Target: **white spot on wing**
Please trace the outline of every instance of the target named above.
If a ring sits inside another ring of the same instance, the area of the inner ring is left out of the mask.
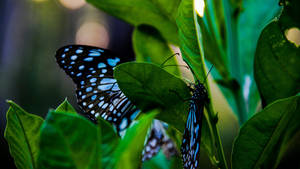
[[[76,60],[78,56],[76,55],[74,55],[70,57],[72,61],[73,60]]]
[[[111,83],[115,83],[116,81],[116,79],[110,78],[104,78],[101,80],[101,84]]]
[[[86,57],[88,58],[84,58],[83,60],[89,62],[93,61],[93,58],[91,57]]]
[[[117,63],[121,60],[118,58],[113,59],[109,58],[110,59],[107,59],[108,64],[113,67],[117,65]]]
[[[122,130],[126,128],[128,124],[128,122],[127,118],[124,118],[121,123],[120,126],[121,131]]]
[[[78,67],[79,70],[83,70],[84,69],[84,65],[82,65]]]

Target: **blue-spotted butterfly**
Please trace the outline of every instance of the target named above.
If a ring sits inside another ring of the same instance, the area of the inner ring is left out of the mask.
[[[150,159],[154,156],[162,149],[164,153],[168,158],[173,155],[178,154],[177,149],[173,141],[169,138],[165,132],[165,130],[162,123],[158,120],[154,120],[152,127],[150,131],[149,137],[146,142],[145,147],[142,153],[142,161],[145,161]]]
[[[198,168],[200,155],[201,130],[203,116],[204,110],[204,105],[208,103],[209,101],[207,91],[203,84],[198,81],[196,85],[194,85],[193,94],[190,100],[190,104],[188,116],[185,129],[183,135],[181,149],[180,147],[183,163],[183,165],[184,169],[194,169]]]
[[[120,90],[116,81],[113,77],[113,70],[116,65],[132,60],[125,58],[120,58],[115,56],[108,50],[91,46],[79,45],[71,45],[60,48],[56,53],[56,60],[59,65],[71,78],[76,85],[77,88],[76,93],[78,103],[90,120],[96,122],[99,116],[115,125],[118,132],[120,132],[127,128],[140,111],[127,98]],[[167,136],[163,136],[166,134],[158,130],[154,132],[159,132],[163,135],[158,137],[164,138],[162,146],[168,142],[169,149],[168,150],[171,155],[175,148],[170,146],[171,144],[171,140],[166,140]],[[150,158],[157,153],[151,156],[146,153],[142,156]],[[150,139],[154,138],[156,139],[157,134],[152,137],[150,135]],[[147,145],[143,151],[147,153],[146,149]],[[148,140],[149,144],[154,142],[149,141]],[[150,152],[154,147],[151,147]]]
[[[122,131],[128,127],[128,126],[140,111],[127,98],[120,90],[116,81],[113,77],[113,70],[115,66],[121,63],[126,62],[131,60],[127,58],[120,58],[115,56],[108,50],[91,46],[79,45],[70,45],[60,48],[56,53],[56,60],[59,65],[71,78],[76,85],[77,88],[76,92],[78,104],[88,117],[91,120],[95,122],[99,116],[113,124],[114,124],[118,132]]]

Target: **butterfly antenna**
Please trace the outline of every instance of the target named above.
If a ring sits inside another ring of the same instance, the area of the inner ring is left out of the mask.
[[[207,79],[209,74],[214,66],[212,65],[209,70],[204,80],[204,83]]]
[[[166,66],[162,66],[162,68],[173,66],[181,67],[185,67],[187,69],[191,69],[186,65],[164,65]]]
[[[177,55],[179,56],[181,54],[178,53],[176,53],[172,55],[167,58],[160,66],[161,67],[163,67],[164,64],[173,57]]]

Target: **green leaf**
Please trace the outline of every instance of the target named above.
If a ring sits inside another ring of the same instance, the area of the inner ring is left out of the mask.
[[[77,114],[76,110],[74,109],[72,105],[68,102],[67,97],[63,102],[63,103],[58,106],[55,111],[59,112],[63,112],[68,113]]]
[[[113,157],[111,157],[114,152],[116,148],[119,143],[120,138],[119,137],[116,133],[111,124],[110,124],[102,118],[99,118],[98,121],[98,125],[100,129],[101,137],[101,146],[102,152],[101,150],[102,156],[102,164],[103,166],[107,166],[111,164],[112,160],[110,159]]]
[[[18,169],[37,169],[37,163],[38,150],[39,138],[40,134],[39,131],[41,126],[44,120],[40,117],[26,112],[20,107],[12,101],[8,101],[10,107],[7,113],[7,123],[5,131],[4,136],[8,143],[10,153],[14,159],[15,164]]]
[[[147,132],[150,127],[155,116],[158,112],[154,110],[149,113],[142,115],[141,116],[137,123],[135,124],[127,130],[125,135],[123,139],[120,142],[115,152],[115,158],[116,166],[113,168],[120,169],[135,169],[139,168],[141,160],[142,151],[144,147],[144,142]]]
[[[199,80],[203,82],[206,75],[205,72],[204,68],[204,64],[203,51],[201,41],[201,33],[200,28],[197,22],[197,15],[193,7],[193,1],[189,0],[182,0],[179,7],[178,12],[178,16],[176,20],[176,21],[178,28],[179,37],[180,43],[180,48],[183,58],[189,65],[195,73],[195,75]]]
[[[183,169],[183,164],[182,163],[181,156],[175,156],[171,158],[171,165],[170,169]]]
[[[177,156],[173,156],[169,159],[164,155],[163,151],[160,151],[159,153],[149,160],[143,162],[142,169],[182,169],[182,164],[181,157],[176,155]]]
[[[278,159],[280,159],[276,161],[276,169],[283,169],[290,168],[291,164],[293,164],[295,169],[296,168],[299,169],[300,167],[299,159],[300,151],[300,141],[299,143],[300,135],[300,130],[297,131],[293,133],[295,134],[288,140],[288,142],[281,147]]]
[[[139,108],[145,112],[151,109],[160,108],[162,113],[160,113],[156,118],[168,123],[173,126],[180,131],[183,132],[187,116],[188,108],[188,102],[183,100],[191,97],[188,86],[180,79],[174,76],[158,66],[150,63],[143,63],[129,62],[127,63],[121,64],[115,68],[114,72],[114,76],[117,80],[119,86],[126,96]]]
[[[171,161],[167,159],[165,155],[164,155],[162,151],[159,151],[159,153],[149,160],[143,162],[142,167],[142,169],[169,169],[171,164]],[[180,162],[180,159],[179,160]]]
[[[165,0],[159,0],[161,1],[155,0],[156,1],[148,0],[108,0],[110,1],[104,0],[86,0],[90,3],[100,9],[135,26],[143,24],[151,25],[152,26],[159,30],[164,38],[173,43],[176,44],[178,43],[177,32],[177,28],[173,18],[174,18],[174,12],[176,12],[177,6],[179,0],[174,1],[168,4],[167,8],[163,5],[170,1]]]
[[[145,25],[141,25],[137,27],[136,27],[133,33],[133,45],[136,56],[136,61],[141,62],[150,62],[155,63],[160,65],[161,64],[167,60],[170,56],[174,54],[169,47],[167,42],[156,29],[150,26]],[[164,65],[164,66],[169,65],[174,65],[169,67],[168,68],[167,66],[165,70],[176,75],[180,75],[176,60],[176,59],[175,55],[174,57],[167,61]]]
[[[72,169],[77,168],[83,168],[88,169],[101,168],[101,146],[100,131],[96,126],[86,119],[76,114],[66,113],[61,113],[53,111],[48,114],[44,123],[41,128],[40,151],[38,162],[39,169],[48,168],[62,168],[60,169],[68,168]]]
[[[181,1],[182,0],[174,0],[170,1],[166,0],[151,0],[151,1],[160,11],[163,15],[168,17],[171,21],[175,23],[175,22],[177,15],[178,7]]]
[[[300,89],[299,82],[300,84],[300,71],[299,67],[300,59],[300,48],[295,46],[295,45],[287,40],[284,34],[284,30],[281,29],[279,22],[275,21],[267,26],[262,33],[258,43],[255,59],[255,72],[255,78],[259,90],[264,102],[262,102],[266,105],[277,99],[283,98],[295,95]]]
[[[232,159],[232,163],[233,169],[238,169],[243,168],[243,169],[266,168],[273,168],[276,164],[275,162],[278,157],[280,147],[282,146],[284,138],[291,132],[299,131],[300,127],[300,122],[299,124],[300,116],[300,96],[299,95],[291,97],[284,99],[275,101],[275,102],[269,105],[262,111],[253,116],[250,120],[247,121],[241,129],[239,134],[234,144]]]

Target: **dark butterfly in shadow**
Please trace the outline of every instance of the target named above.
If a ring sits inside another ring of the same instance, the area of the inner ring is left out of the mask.
[[[194,85],[193,94],[191,98],[189,99],[190,103],[189,111],[185,129],[184,132],[182,140],[181,151],[184,169],[194,169],[198,168],[200,155],[201,130],[204,110],[204,105],[208,103],[209,101],[207,91],[203,84],[198,81],[198,83]]]
[[[185,129],[183,134],[181,148],[180,147],[182,158],[183,164],[183,168],[186,169],[197,169],[199,166],[200,154],[201,132],[203,118],[204,112],[204,107],[208,104],[210,100],[209,101],[208,93],[203,83],[202,83],[198,80],[196,80],[196,84],[192,84],[193,88],[190,87],[190,88],[192,92],[192,97],[186,100],[190,101],[188,116],[186,123]],[[213,66],[212,66],[208,72],[206,77],[205,77],[204,81],[206,81],[207,77],[211,70],[212,70]],[[189,65],[191,71],[195,78],[195,74]]]

